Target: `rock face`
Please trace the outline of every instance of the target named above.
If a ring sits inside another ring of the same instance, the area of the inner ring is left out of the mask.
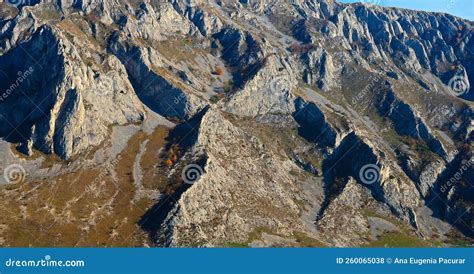
[[[15,6],[0,4],[0,137],[14,145],[2,160],[14,159],[35,170],[27,172],[31,180],[60,180],[73,170],[91,182],[87,189],[100,190],[107,179],[134,198],[102,205],[103,216],[111,216],[115,205],[122,214],[138,205],[142,218],[107,224],[95,223],[98,214],[95,205],[84,233],[94,239],[90,227],[113,232],[105,242],[120,246],[120,237],[138,239],[147,231],[146,245],[173,246],[360,246],[381,244],[387,233],[395,237],[399,233],[427,246],[435,240],[450,245],[452,238],[472,241],[473,204],[472,143],[474,57],[473,22],[445,14],[438,14],[359,4],[342,4],[332,0],[254,1],[136,1],[120,0],[56,1],[38,0]],[[51,211],[72,222],[71,204],[82,200],[73,193],[66,193],[69,203],[57,202]],[[85,170],[90,165],[104,167],[95,180]],[[184,175],[191,165],[201,173],[190,182]],[[6,189],[0,188],[5,200],[19,198]],[[171,128],[166,138],[161,135],[160,124]],[[0,228],[0,240],[15,246],[13,239],[6,239]],[[127,221],[134,222],[128,229],[123,229]],[[106,199],[117,199],[117,192]],[[427,207],[433,216],[425,215]]]
[[[53,27],[46,26],[39,29],[28,42],[22,43],[1,57],[1,70],[13,74],[5,75],[4,87],[11,89],[11,94],[2,102],[1,111],[3,120],[2,129],[5,136],[15,128],[17,142],[27,142],[32,141],[35,148],[46,153],[55,153],[66,159],[99,144],[106,139],[109,125],[139,122],[143,119],[144,111],[129,81],[124,67],[115,56],[102,57],[66,39],[60,31]],[[22,61],[17,60],[19,55],[24,55],[26,51],[27,55]],[[20,84],[17,79],[24,79]]]

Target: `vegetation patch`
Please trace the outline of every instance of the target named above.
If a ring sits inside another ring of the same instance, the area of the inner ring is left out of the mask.
[[[404,248],[411,247],[430,247],[430,244],[416,237],[403,232],[397,232],[393,231],[389,232],[387,231],[380,235],[377,240],[371,242],[367,247],[406,247]]]
[[[306,233],[296,231],[292,233],[294,234],[293,235],[296,240],[296,241],[300,247],[323,247],[327,246],[323,243],[313,238],[308,236]]]

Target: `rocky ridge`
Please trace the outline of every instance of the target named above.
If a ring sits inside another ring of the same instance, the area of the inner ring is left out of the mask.
[[[72,166],[105,165],[133,144],[143,148],[128,153],[134,160],[132,177],[119,178],[121,173],[113,168],[107,180],[128,190],[126,182],[135,186],[133,193],[148,187],[149,199],[135,230],[149,233],[148,245],[177,246],[294,246],[361,246],[406,234],[429,246],[438,241],[449,246],[454,234],[472,242],[472,188],[472,93],[469,79],[474,79],[472,27],[473,22],[448,15],[356,4],[348,5],[329,0],[255,1],[117,1],[90,0],[86,1],[35,1],[19,7],[1,3],[0,36],[0,90],[6,90],[0,103],[0,133],[5,141],[17,145],[8,154],[28,168],[31,181],[68,174]],[[191,164],[198,164],[203,174],[192,184],[183,183],[180,174]],[[161,124],[171,128],[166,143],[154,148],[156,137],[152,132]],[[53,167],[45,168],[43,164],[57,155],[60,159]],[[151,145],[151,167],[142,161]],[[363,172],[369,166],[374,171],[375,181]],[[10,190],[4,190],[5,198],[18,199]],[[379,226],[397,229],[378,233]],[[125,127],[130,134],[112,134]],[[116,246],[120,239],[116,237],[108,244]],[[67,208],[59,206],[53,210],[66,212]]]

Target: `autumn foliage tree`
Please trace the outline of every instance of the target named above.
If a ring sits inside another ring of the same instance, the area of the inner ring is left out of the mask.
[[[178,158],[181,153],[181,149],[179,145],[177,144],[172,144],[166,154],[166,159],[164,162],[165,165],[169,168],[170,168],[175,164],[178,159]]]

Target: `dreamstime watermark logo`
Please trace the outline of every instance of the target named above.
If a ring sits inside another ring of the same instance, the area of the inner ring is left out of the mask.
[[[29,67],[26,71],[22,72],[23,71],[18,72],[18,76],[16,80],[12,83],[6,91],[0,95],[0,102],[2,102],[8,98],[29,76],[31,76],[34,71],[33,67]]]
[[[363,0],[360,2],[372,5],[379,5],[381,2],[381,0]]]
[[[444,184],[440,187],[440,191],[443,193],[449,190],[453,184],[454,185],[457,182],[461,180],[466,172],[471,168],[474,166],[474,158],[469,159],[471,160],[466,161],[454,175]]]
[[[106,180],[104,179],[111,177],[113,172],[123,158],[121,154],[118,154],[115,158],[110,161],[104,162],[104,164],[100,166],[100,170],[98,175],[86,186],[85,191],[86,193],[91,194],[96,198],[98,198],[106,188]],[[80,167],[78,172],[75,177],[72,181],[72,184],[84,179],[83,176],[87,169]],[[114,181],[112,181],[114,186],[118,187]]]
[[[5,3],[11,6],[18,7],[16,8],[26,5],[30,5],[31,1],[32,0],[4,0]]]
[[[448,10],[453,8],[457,1],[458,0],[449,0],[446,7]]]
[[[448,84],[448,85],[450,88],[451,93],[455,96],[460,96],[464,94],[469,91],[470,87],[470,83],[469,82],[465,77],[461,76],[455,76],[451,78]]]
[[[185,167],[182,172],[182,178],[185,183],[191,185],[198,181],[204,173],[204,172],[201,166],[194,164],[190,164]]]
[[[111,161],[107,162],[102,166],[98,175],[94,179],[91,184],[85,187],[85,192],[90,194],[96,198],[98,198],[106,189],[106,183],[105,179],[111,177],[113,172],[119,164],[122,159],[123,159],[122,155],[118,154],[116,158]],[[84,169],[81,169],[81,171],[74,181],[75,182],[81,178],[83,173],[84,173]],[[118,187],[114,182],[113,184]]]
[[[13,184],[22,183],[26,178],[26,172],[22,165],[17,164],[13,164],[8,166],[8,167],[4,169],[3,174],[4,180],[9,184]]]
[[[183,101],[187,100],[187,97],[185,93],[183,93],[179,94],[179,95],[175,97],[173,101],[175,105],[179,105],[179,104],[183,103]]]
[[[96,184],[100,183],[105,177],[109,176],[110,172],[116,168],[116,167],[122,159],[122,156],[119,154],[116,158],[109,162],[104,165],[99,174],[94,180],[93,182]]]
[[[378,82],[382,80],[382,77],[380,75],[370,76],[370,81],[368,85],[367,85],[352,99],[351,103],[353,106],[360,103],[366,96],[376,85]],[[364,109],[369,106],[367,104]]]
[[[213,1],[207,0],[184,0],[184,2],[187,7],[194,8],[194,7],[206,4],[212,4]],[[260,0],[247,0],[245,4],[249,5],[256,4],[260,3],[262,1]],[[227,4],[231,4],[234,3],[230,0],[221,0],[219,5]],[[283,0],[275,0],[271,2],[266,5],[273,5],[277,2],[281,1]]]
[[[361,181],[365,184],[370,185],[376,183],[380,181],[380,169],[377,165],[373,164],[367,164],[362,167],[359,172],[359,177]]]
[[[452,118],[453,114],[449,109],[443,108],[438,111],[430,118],[429,119],[429,123],[432,124],[437,124],[441,125],[447,122]]]

